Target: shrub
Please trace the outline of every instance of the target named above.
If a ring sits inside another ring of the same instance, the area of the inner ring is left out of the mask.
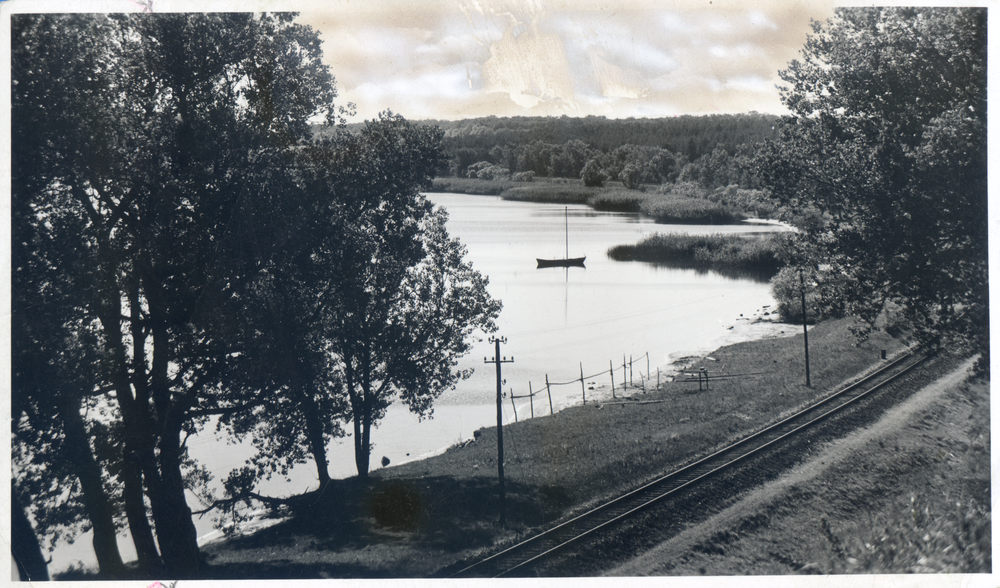
[[[838,318],[844,316],[843,297],[840,293],[842,286],[830,276],[820,272],[808,271],[800,281],[799,268],[790,266],[784,268],[771,280],[771,289],[777,303],[777,310],[782,321],[794,323],[802,323],[802,303],[801,294],[803,281],[805,285],[805,300],[809,324],[830,318]]]

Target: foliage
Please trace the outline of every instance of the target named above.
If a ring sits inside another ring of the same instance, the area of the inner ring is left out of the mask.
[[[142,489],[151,506],[161,556],[173,576],[193,575],[202,563],[186,497],[185,452],[180,435],[196,433],[206,416],[251,407],[271,384],[263,366],[253,364],[243,347],[255,334],[241,329],[242,319],[257,312],[239,304],[250,278],[268,269],[245,253],[268,236],[240,232],[293,184],[282,170],[283,154],[308,136],[311,118],[335,119],[333,79],[322,63],[317,33],[292,21],[293,15],[211,14],[164,14],[156,15],[15,15],[12,19],[13,200],[19,203],[11,220],[19,237],[41,229],[56,210],[75,225],[63,236],[70,245],[51,248],[28,240],[54,269],[55,276],[43,279],[15,268],[13,285],[28,300],[60,281],[74,296],[68,313],[58,315],[68,330],[80,325],[93,330],[96,373],[75,372],[93,378],[82,390],[104,394],[116,408],[122,452],[118,455],[126,510],[134,539],[149,534]],[[21,329],[13,334],[15,348],[47,346],[82,366],[91,360],[55,331],[34,340]],[[30,326],[41,317],[19,306],[17,319]]]
[[[332,237],[321,239],[319,249],[310,252],[326,277],[325,284],[306,297],[324,304],[313,325],[335,363],[337,385],[350,407],[358,475],[368,476],[372,432],[390,404],[397,398],[422,417],[431,416],[434,398],[469,375],[453,371],[458,357],[469,351],[473,331],[492,332],[501,305],[486,292],[487,281],[464,260],[465,248],[447,234],[444,211],[435,211],[420,191],[428,189],[441,159],[440,130],[416,125],[388,112],[355,134],[341,133],[323,154],[323,166],[336,171],[327,190],[336,196],[348,211]]]
[[[580,173],[581,178],[585,186],[590,187],[602,187],[608,178],[596,158],[587,161]]]
[[[983,352],[982,368],[988,366],[988,308],[986,151],[986,15],[985,9],[869,8],[838,10],[829,23],[816,23],[799,59],[780,75],[789,85],[782,89],[782,99],[793,114],[781,125],[779,138],[760,149],[753,167],[788,216],[810,215],[814,222],[805,235],[820,253],[809,265],[828,264],[845,280],[844,296],[847,311],[863,319],[871,329],[887,303],[897,304],[923,341],[942,336]]]
[[[777,304],[777,311],[782,321],[801,324],[803,320],[802,294],[804,290],[807,321],[811,324],[823,320],[844,317],[843,284],[836,281],[826,273],[817,271],[811,268],[803,268],[796,266],[785,266],[771,279],[771,289]]]

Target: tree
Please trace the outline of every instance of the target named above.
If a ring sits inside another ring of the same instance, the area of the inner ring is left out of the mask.
[[[782,99],[793,114],[781,126],[779,138],[762,147],[754,163],[757,173],[790,216],[816,211],[819,216],[804,236],[823,253],[815,263],[829,264],[843,281],[846,309],[872,325],[888,305],[897,305],[922,340],[940,336],[972,346],[988,356],[988,302],[986,156],[986,10],[980,9],[890,8],[839,9],[828,23],[815,23],[799,59],[780,75],[789,85],[781,89]]]
[[[203,15],[163,14],[154,16],[14,15],[12,26],[13,199],[27,205],[15,207],[14,225],[29,225],[38,220],[33,211],[60,207],[78,216],[80,233],[74,235],[86,258],[79,264],[55,263],[69,282],[89,277],[92,287],[77,289],[79,319],[96,330],[102,370],[87,392],[104,392],[115,406],[123,448],[120,458],[126,507],[143,505],[143,487],[150,501],[160,555],[172,576],[192,576],[203,563],[185,494],[185,447],[180,436],[195,433],[209,416],[250,409],[260,403],[270,380],[240,352],[254,334],[240,329],[240,318],[256,311],[237,304],[243,290],[262,269],[244,247],[258,236],[238,232],[248,215],[266,213],[268,188],[283,171],[270,165],[309,136],[309,121],[315,115],[335,119],[333,79],[321,61],[319,38],[311,29],[292,23],[293,15],[212,14]],[[13,284],[28,292],[44,290],[48,284],[28,281]],[[147,514],[129,510],[133,533]],[[15,335],[14,346],[34,344]],[[55,262],[66,252],[50,252]]]
[[[581,177],[585,186],[590,187],[602,187],[606,179],[607,179],[600,162],[601,156],[597,155],[588,160],[581,171]]]
[[[327,165],[337,171],[335,189],[348,212],[338,233],[344,242],[325,246],[319,251],[331,280],[323,296],[329,307],[324,316],[325,336],[338,361],[338,376],[350,405],[357,469],[361,478],[368,475],[372,431],[396,397],[421,416],[431,415],[433,399],[468,374],[453,371],[457,359],[471,348],[469,338],[476,328],[491,333],[501,305],[486,292],[487,280],[463,260],[464,246],[447,235],[444,212],[435,212],[420,191],[428,189],[442,155],[440,130],[415,125],[389,112],[370,122],[356,135],[342,136]]]

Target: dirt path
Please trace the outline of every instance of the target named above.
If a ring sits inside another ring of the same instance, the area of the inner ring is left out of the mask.
[[[972,365],[971,359],[888,412],[877,424],[833,442],[782,477],[750,493],[725,510],[607,573],[613,576],[758,574],[935,571],[948,567],[917,553],[906,569],[892,569],[904,561],[875,565],[864,558],[874,542],[885,542],[895,517],[925,503],[928,511],[966,508],[968,499],[982,500],[989,509],[989,388],[971,390],[963,384]],[[930,528],[937,521],[931,516],[922,521]],[[989,543],[987,539],[985,557],[989,559]],[[913,506],[900,505],[900,499]]]

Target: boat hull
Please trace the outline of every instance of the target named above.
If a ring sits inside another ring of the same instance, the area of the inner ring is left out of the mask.
[[[537,264],[537,268],[558,267],[585,267],[584,262],[586,258],[584,255],[584,257],[563,259],[544,259],[536,258]]]

